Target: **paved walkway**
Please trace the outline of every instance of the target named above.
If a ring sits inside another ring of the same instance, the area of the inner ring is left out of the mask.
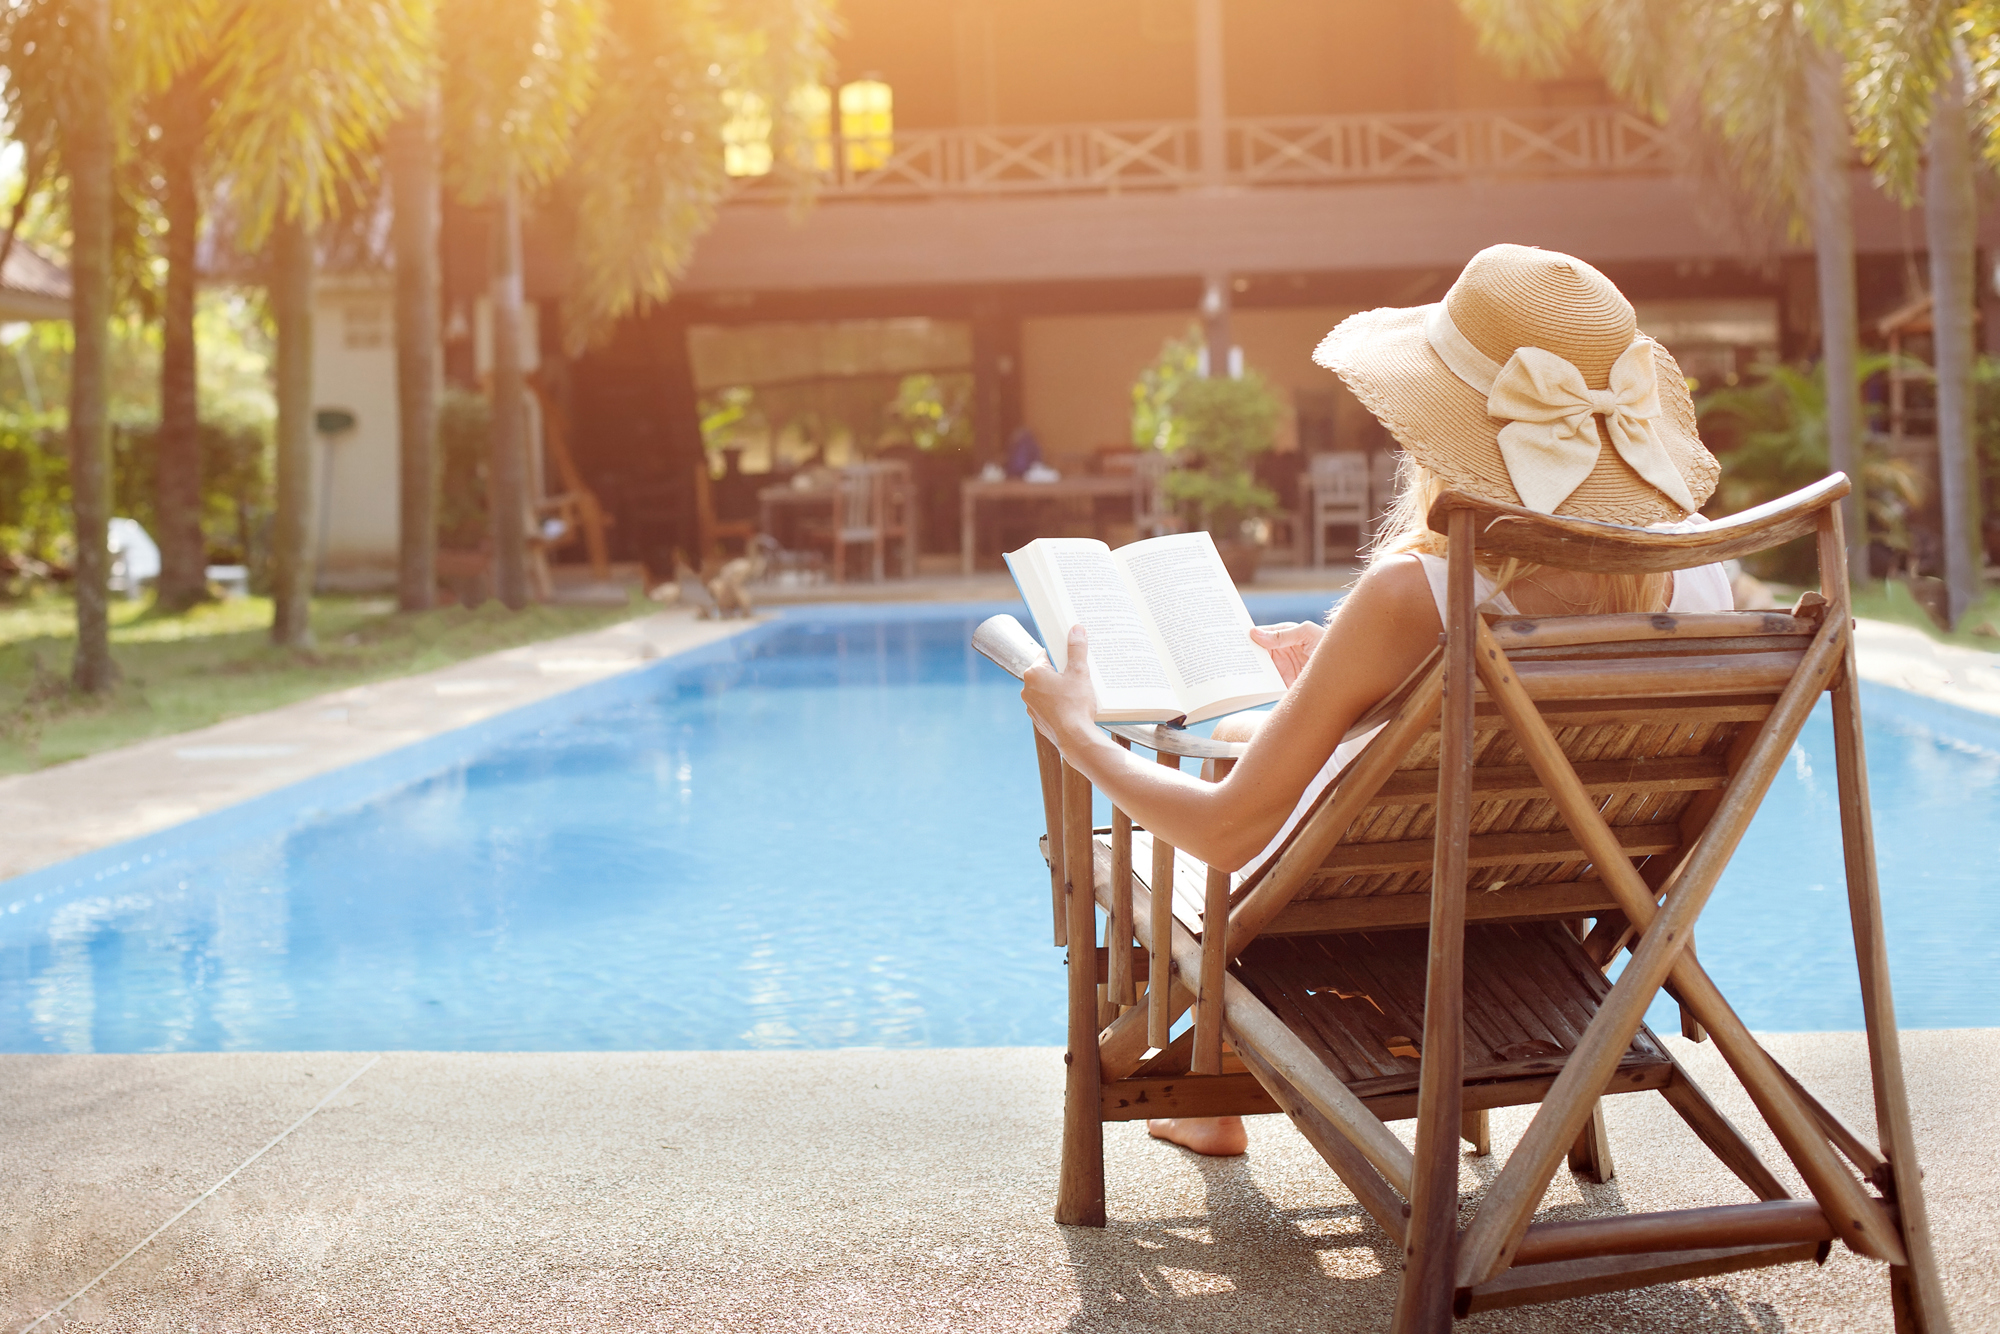
[[[1061,1229],[1050,1222],[1060,1120],[1061,1053],[1021,1050],[773,1053],[0,1056],[0,1329],[14,1334],[77,1292],[190,1202],[228,1181],[42,1330],[163,1331],[986,1331],[1364,1331],[1386,1329],[1396,1283],[1396,1250],[1281,1117],[1254,1118],[1248,1157],[1207,1161],[1147,1139],[1138,1123],[1108,1126],[1109,1227]],[[1904,1034],[1934,1232],[1959,1334],[2000,1330],[2000,1180],[1991,1146],[2000,1138],[2000,1032]],[[1468,1332],[1598,1329],[1854,1334],[1892,1329],[1884,1270],[1839,1248],[1824,1269],[1805,1264],[1473,1318]],[[1607,1103],[1617,1179],[1591,1187],[1558,1170],[1544,1215],[1575,1216],[1748,1201],[1658,1097],[1632,1094]],[[1773,1052],[1853,1125],[1869,1124],[1864,1046],[1856,1034],[1774,1037]],[[1712,1049],[1666,1039],[1740,1126],[1755,1115]],[[1462,1159],[1462,1189],[1475,1192],[1494,1176],[1495,1159]],[[1495,1112],[1495,1153],[1513,1145],[1527,1114]]]
[[[1857,622],[1856,643],[1859,673],[1864,678],[1978,712],[2000,715],[2000,654],[1940,643],[1914,627],[1866,620]]]

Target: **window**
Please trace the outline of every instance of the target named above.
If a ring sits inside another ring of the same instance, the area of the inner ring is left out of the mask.
[[[813,168],[822,173],[831,171],[833,166],[832,142],[832,94],[824,85],[808,84],[799,88],[794,96],[794,108],[799,120],[805,124],[814,152]]]
[[[871,76],[842,86],[839,93],[842,138],[845,146],[846,167],[851,173],[875,170],[887,165],[894,152],[892,90],[887,83]]]
[[[722,129],[725,169],[731,177],[753,177],[767,175],[774,165],[771,145],[772,117],[763,99],[750,91],[730,89],[724,91],[722,97],[729,116]]]

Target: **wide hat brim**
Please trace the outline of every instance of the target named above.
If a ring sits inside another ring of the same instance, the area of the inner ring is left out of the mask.
[[[1423,326],[1432,307],[1381,308],[1353,315],[1328,334],[1315,351],[1314,361],[1335,373],[1409,454],[1452,488],[1511,504],[1522,504],[1501,453],[1497,437],[1505,421],[1488,414],[1486,395],[1455,375],[1431,346]],[[1556,514],[1641,526],[1684,519],[1679,505],[1643,479],[1606,442],[1589,474],[1555,510]],[[1667,454],[1699,508],[1712,495],[1719,477],[1719,463],[1699,440],[1693,403],[1680,368],[1664,347],[1652,342],[1661,412],[1654,425]]]

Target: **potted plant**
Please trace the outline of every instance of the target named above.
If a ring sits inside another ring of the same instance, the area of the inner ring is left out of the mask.
[[[1172,398],[1176,468],[1165,477],[1166,493],[1196,524],[1211,534],[1229,572],[1239,584],[1253,581],[1261,553],[1256,520],[1275,511],[1277,496],[1255,479],[1255,459],[1274,448],[1282,406],[1277,395],[1257,374],[1247,372],[1240,377],[1189,378],[1177,386]]]

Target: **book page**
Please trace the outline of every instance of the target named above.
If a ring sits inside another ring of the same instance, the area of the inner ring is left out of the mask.
[[[1257,697],[1257,703],[1281,697],[1285,687],[1267,653],[1249,641],[1248,632],[1253,623],[1208,534],[1190,533],[1152,539],[1122,547],[1116,555],[1168,655],[1168,670],[1190,718],[1222,698]]]
[[[1083,623],[1089,634],[1089,660],[1101,687],[1116,691],[1143,690],[1172,693],[1171,684],[1148,635],[1145,621],[1105,548],[1079,550],[1053,544],[1045,553],[1060,599],[1067,603],[1072,623]],[[1066,661],[1066,637],[1047,644],[1052,660],[1061,671]]]
[[[1172,683],[1148,630],[1146,620],[1105,544],[1087,539],[1039,539],[1005,557],[1034,617],[1052,664],[1060,671],[1066,667],[1068,630],[1081,622],[1089,632],[1091,674],[1097,690],[1099,721],[1162,720],[1180,715]]]

